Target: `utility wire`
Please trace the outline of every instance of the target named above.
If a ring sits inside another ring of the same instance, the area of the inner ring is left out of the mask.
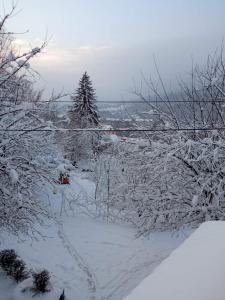
[[[55,128],[49,129],[51,128],[35,129],[0,129],[0,132],[51,132],[106,132],[110,133],[119,132],[165,132],[194,131],[221,131],[225,130],[225,127],[221,127],[217,128],[173,128],[155,129],[151,129],[147,128],[143,129],[125,128],[106,129],[90,128],[81,129],[81,128],[74,129],[64,128]]]
[[[173,100],[169,101],[159,100],[145,100],[147,101],[141,100],[129,100],[125,101],[117,100],[119,101],[113,100],[108,100],[110,101],[104,100],[100,100],[95,102],[96,104],[100,103],[111,104],[133,104],[140,103],[144,104],[159,103],[163,103],[167,104],[172,103],[197,103],[195,104],[202,103],[225,103],[225,100],[212,99],[210,100]],[[44,101],[40,101],[36,104],[49,103],[53,103],[51,104],[60,103],[69,103],[73,104],[73,101],[67,100],[59,100],[55,101],[49,100],[42,100]],[[16,105],[18,105],[8,100],[4,101],[5,100],[1,101],[4,103],[10,103]],[[22,103],[26,102],[27,103],[31,103],[32,105],[32,102],[28,101],[22,101]]]

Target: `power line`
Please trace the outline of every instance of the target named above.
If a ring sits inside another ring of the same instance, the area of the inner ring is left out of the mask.
[[[96,101],[96,104],[100,103],[109,104],[136,104],[141,103],[143,104],[160,103],[168,104],[173,103],[196,103],[194,104],[203,103],[225,103],[225,99],[223,100],[216,99],[213,99],[209,100],[173,100],[169,101],[165,100],[128,100],[124,101],[120,100],[112,100],[106,101],[108,100],[102,100]],[[42,100],[44,101],[40,101],[36,104],[51,103],[53,104],[58,103],[68,103],[73,104],[73,101],[67,100],[58,100],[54,101],[50,100]],[[1,102],[6,103],[10,103],[16,105],[18,104],[12,102],[8,100],[4,101],[4,100]],[[31,103],[32,105],[32,102],[28,101],[22,101],[22,103]]]
[[[64,128],[60,128],[44,129],[46,128],[40,129],[0,129],[1,132],[106,132],[110,133],[119,132],[165,132],[194,131],[192,132],[201,131],[221,131],[225,130],[225,127],[220,127],[218,128],[173,128],[155,129],[151,129],[147,128],[143,129],[127,128],[104,129],[92,128],[83,129],[79,128],[75,129]]]

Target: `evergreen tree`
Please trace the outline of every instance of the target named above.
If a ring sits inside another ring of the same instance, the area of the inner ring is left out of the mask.
[[[96,101],[96,97],[95,90],[93,87],[92,82],[90,79],[89,75],[85,72],[79,82],[79,86],[72,98],[74,102],[74,106],[73,111],[72,113],[77,120],[80,126],[85,127],[92,125],[96,125],[95,126],[99,125],[99,118],[97,110],[97,107],[95,103]]]

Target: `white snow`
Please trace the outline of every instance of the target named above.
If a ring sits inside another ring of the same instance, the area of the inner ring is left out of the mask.
[[[9,175],[11,180],[13,184],[16,184],[18,181],[19,176],[15,169],[10,169]]]
[[[0,249],[12,248],[16,250],[21,257],[27,263],[28,267],[37,270],[44,268],[48,269],[52,275],[53,291],[42,297],[36,296],[35,299],[43,299],[54,300],[58,299],[61,292],[65,289],[67,300],[77,299],[82,300],[96,299],[121,300],[148,275],[153,271],[155,267],[171,253],[187,236],[183,233],[176,237],[169,232],[151,234],[149,238],[135,238],[135,229],[127,225],[116,225],[91,219],[89,216],[82,216],[72,212],[70,208],[72,199],[77,199],[77,195],[83,194],[83,197],[90,197],[95,187],[93,182],[85,178],[80,174],[71,174],[71,185],[58,187],[59,192],[48,195],[51,199],[52,206],[55,216],[55,220],[49,220],[48,225],[39,229],[43,237],[36,240],[23,237],[20,242],[8,234],[1,233],[0,244]],[[0,300],[29,300],[32,295],[20,292],[28,282],[17,285],[0,274]]]
[[[16,58],[15,54],[11,51],[10,51],[6,57],[5,61],[3,61],[4,63],[7,62],[11,62],[15,60]]]
[[[19,67],[22,67],[25,63],[27,61],[23,60],[18,60],[17,63]]]
[[[192,200],[192,206],[195,207],[197,206],[199,199],[198,201],[198,197],[199,196],[195,195]]]
[[[128,296],[125,300],[184,300],[225,300],[225,286],[224,282],[225,274],[225,241],[224,237],[225,231],[225,222],[207,222],[203,224],[177,249],[148,277]]]
[[[46,236],[44,240],[34,241],[25,240],[21,243],[17,243],[13,237],[2,240],[1,248],[14,248],[27,263],[31,267],[35,269],[46,268],[51,272],[54,288],[52,293],[50,293],[46,299],[51,300],[57,299],[55,295],[59,295],[64,287],[68,300],[78,299],[81,300],[98,299],[121,300],[125,296],[149,274],[150,274],[159,263],[168,256],[169,253],[181,243],[185,236],[181,235],[179,238],[171,236],[171,233],[157,233],[152,235],[149,239],[139,238],[135,238],[135,230],[127,226],[108,224],[82,217],[67,217],[56,225],[52,224],[49,228],[41,232]],[[11,298],[4,296],[8,291],[1,286],[0,300],[7,300],[30,299],[29,297]],[[18,291],[22,289],[22,286],[17,286],[12,285],[12,294],[15,293],[14,288]]]
[[[66,171],[65,164],[60,164],[59,166],[58,164],[57,170],[60,172],[64,173]]]
[[[119,141],[119,137],[115,134],[112,134],[110,135],[111,141],[115,143]]]
[[[31,51],[33,55],[35,55],[41,51],[41,48],[40,47],[36,47],[31,50],[33,51]]]

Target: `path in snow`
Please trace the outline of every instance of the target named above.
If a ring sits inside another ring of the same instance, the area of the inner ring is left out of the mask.
[[[76,248],[76,253],[82,256],[82,260],[88,267],[91,271],[91,273],[98,283],[99,295],[102,296],[98,299],[107,300],[121,300],[148,275],[154,270],[157,265],[171,253],[185,238],[181,233],[179,237],[172,236],[170,232],[164,233],[154,233],[148,239],[144,238],[135,239],[135,230],[127,226],[116,225],[95,221],[85,218],[70,218],[64,224],[64,233],[69,241],[70,245]]]
[[[99,291],[99,290],[97,282],[95,275],[88,265],[83,259],[72,244],[70,242],[64,231],[63,225],[62,223],[58,223],[59,228],[58,231],[58,235],[66,249],[71,256],[74,261],[83,273],[83,279],[86,280],[89,292],[90,292],[90,299],[93,300],[97,300],[102,298],[98,295]]]
[[[135,239],[135,230],[127,226],[109,224],[92,220],[88,218],[76,217],[70,218],[64,218],[63,223],[58,226],[54,223],[51,227],[44,229],[43,234],[47,237],[43,240],[35,241],[24,241],[21,243],[16,242],[14,237],[7,236],[2,242],[1,248],[15,248],[21,257],[25,260],[29,267],[38,268],[46,268],[51,272],[53,285],[56,290],[54,295],[60,295],[61,289],[65,289],[67,300],[121,300],[127,295],[166,257],[186,238],[183,234],[178,237],[172,236],[169,232],[152,234],[149,239],[143,238]],[[3,291],[4,285],[0,285],[0,300],[28,300],[24,296],[21,298],[9,298],[7,290]],[[49,294],[43,300],[54,300],[58,297],[53,297]]]

